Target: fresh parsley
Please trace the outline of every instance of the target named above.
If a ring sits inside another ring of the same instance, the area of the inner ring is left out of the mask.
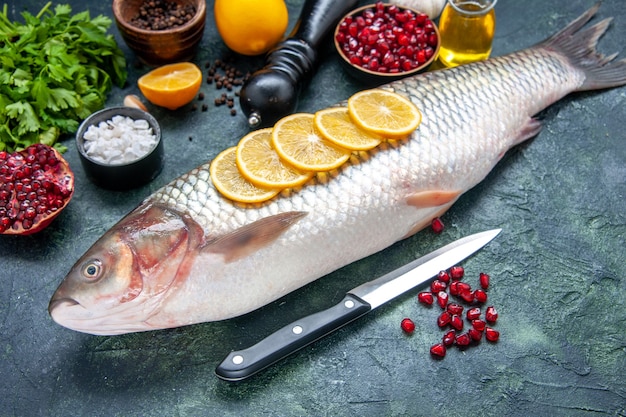
[[[110,18],[101,15],[91,19],[88,11],[73,14],[70,5],[57,5],[52,12],[49,1],[36,16],[26,12],[21,13],[25,23],[9,21],[6,3],[0,15],[0,150],[12,151],[24,148],[34,143],[42,143],[53,146],[61,134],[76,132],[81,121],[92,113],[104,107],[106,96],[114,83],[122,88],[127,78],[126,61],[113,36],[107,32],[112,22]],[[57,148],[64,148],[57,143]]]

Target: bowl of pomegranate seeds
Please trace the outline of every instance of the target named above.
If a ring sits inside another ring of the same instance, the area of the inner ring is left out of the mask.
[[[117,27],[124,41],[142,62],[152,66],[191,60],[195,55],[204,32],[206,16],[206,0],[113,0],[112,8]]]
[[[138,108],[120,106],[107,108],[94,113],[82,122],[76,134],[76,144],[82,166],[88,179],[100,187],[115,190],[126,190],[138,187],[151,181],[161,172],[164,162],[164,153],[160,126],[154,117],[148,113]]]
[[[438,28],[425,13],[410,8],[378,2],[377,3],[357,8],[342,18],[336,28],[334,35],[334,43],[342,62],[349,73],[358,79],[367,83],[381,84],[409,76],[426,70],[436,58],[439,52],[440,40]]]

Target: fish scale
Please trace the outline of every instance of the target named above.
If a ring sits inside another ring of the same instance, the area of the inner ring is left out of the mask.
[[[208,162],[164,186],[113,227],[79,259],[53,296],[48,309],[53,319],[66,327],[94,334],[115,334],[180,326],[200,322],[225,319],[250,312],[334,270],[379,251],[427,226],[433,218],[443,214],[463,193],[482,181],[509,148],[539,133],[541,124],[531,117],[570,92],[622,86],[626,83],[626,62],[595,53],[596,40],[609,27],[606,19],[586,29],[580,29],[597,12],[597,5],[556,35],[532,48],[501,57],[448,70],[435,71],[382,86],[408,98],[422,111],[422,125],[406,139],[386,141],[370,152],[355,152],[347,163],[332,172],[321,174],[297,189],[286,190],[267,203],[241,204],[223,198],[212,184]]]

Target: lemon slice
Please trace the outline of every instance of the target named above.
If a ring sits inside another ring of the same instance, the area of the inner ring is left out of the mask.
[[[236,161],[241,174],[249,181],[257,186],[267,188],[282,188],[295,187],[302,184],[312,177],[314,173],[299,170],[285,163],[271,146],[271,137],[272,127],[251,132],[243,137],[237,146]]]
[[[219,153],[210,165],[210,171],[211,179],[217,190],[227,198],[236,201],[246,203],[256,203],[265,201],[270,199],[279,193],[281,189],[266,189],[257,187],[244,178],[241,174],[236,163],[236,147],[231,147]]]
[[[328,140],[341,147],[352,150],[361,151],[365,151],[373,148],[379,145],[384,138],[380,135],[362,129],[353,122],[346,107],[335,107],[318,111],[315,115],[315,125],[321,134]]]
[[[307,171],[325,171],[334,169],[346,162],[350,156],[351,151],[347,149],[338,147],[323,137],[318,131],[314,123],[314,115],[306,113],[296,113],[280,119],[274,126],[272,133],[272,145],[280,157],[295,167]]]
[[[382,135],[386,137],[398,138],[409,134],[415,130],[420,124],[422,117],[421,113],[413,103],[401,95],[386,90],[378,89],[360,91],[348,99],[348,108],[350,116],[355,123],[364,130]]]
[[[200,89],[202,81],[202,73],[198,66],[189,62],[182,62],[161,66],[149,72],[138,79],[138,87],[147,100],[156,105],[174,110],[192,101]]]

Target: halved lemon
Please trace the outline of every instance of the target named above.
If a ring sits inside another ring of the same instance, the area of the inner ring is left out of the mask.
[[[307,171],[302,171],[285,163],[271,145],[272,127],[251,132],[242,138],[237,146],[236,161],[241,174],[249,181],[255,185],[260,187],[271,188],[282,188],[295,187],[302,184],[312,177],[315,173]]]
[[[334,107],[321,110],[315,113],[315,125],[321,134],[327,139],[337,145],[347,149],[361,151],[369,150],[379,145],[384,138],[380,135],[362,129],[353,122],[346,107]]]
[[[231,147],[218,154],[211,164],[210,169],[211,180],[219,192],[225,197],[235,201],[246,203],[256,203],[265,201],[270,199],[279,193],[281,189],[268,189],[257,187],[244,178],[241,174],[236,163],[236,147]]]
[[[348,99],[348,108],[350,116],[355,123],[365,130],[385,136],[396,138],[408,135],[418,127],[422,118],[421,112],[410,100],[396,93],[381,89],[372,89],[359,92]]]
[[[315,126],[313,114],[303,113],[297,113],[282,118],[274,125],[272,133],[272,145],[281,158],[297,168],[307,171],[325,171],[334,169],[346,162],[350,156],[351,151],[347,149],[338,147],[323,137]]]
[[[189,62],[178,63],[163,65],[151,71],[139,78],[138,83],[138,87],[147,100],[156,105],[174,110],[192,101],[200,89],[202,81],[202,72],[198,66]]]

